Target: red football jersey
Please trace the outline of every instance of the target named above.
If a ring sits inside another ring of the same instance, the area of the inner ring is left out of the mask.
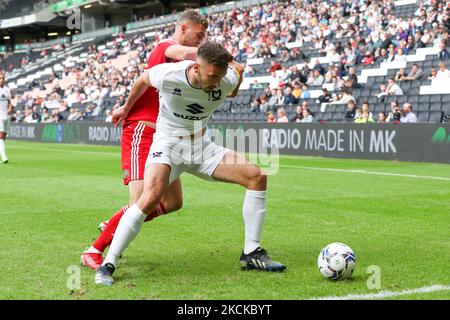
[[[159,110],[159,95],[155,88],[149,88],[137,101],[127,116],[126,121],[147,121],[156,122],[158,116]],[[150,55],[148,60],[147,69],[159,64],[170,62],[175,62],[177,61],[166,57],[165,53],[167,48],[173,45],[178,44],[175,40],[167,39],[160,42],[152,51]]]

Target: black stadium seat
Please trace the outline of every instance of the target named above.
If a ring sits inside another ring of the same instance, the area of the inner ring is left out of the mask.
[[[419,103],[416,108],[413,104],[413,110],[422,111],[427,111],[428,113],[429,109],[429,105],[430,107],[429,103]]]
[[[419,98],[419,103],[428,103],[429,101],[430,96],[428,95],[420,95]]]
[[[428,122],[429,116],[429,112],[419,112],[417,113],[418,121],[419,122]]]
[[[441,111],[441,103],[439,102],[433,102],[435,103],[430,103],[430,111]]]
[[[442,121],[442,119],[443,113],[440,111],[431,111],[429,115],[429,122],[438,123]]]
[[[441,100],[441,95],[435,94],[433,95],[431,95],[430,98],[430,103],[436,102],[440,102]]]

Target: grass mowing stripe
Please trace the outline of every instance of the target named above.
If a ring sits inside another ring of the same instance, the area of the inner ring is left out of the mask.
[[[54,152],[71,153],[92,154],[103,155],[107,155],[120,156],[120,152],[108,152],[88,151],[74,150],[62,149],[58,148],[56,149],[50,148],[32,147],[32,148],[13,145],[12,146],[8,146],[8,149],[21,149],[28,150],[47,151]]]
[[[320,297],[311,299],[312,300],[349,300],[372,299],[381,299],[390,297],[394,297],[414,294],[419,293],[423,294],[428,293],[440,291],[450,291],[450,285],[434,285],[430,286],[427,286],[413,289],[409,289],[395,292],[391,291],[382,291],[378,293],[362,294],[351,294],[343,296]]]
[[[391,176],[404,177],[422,179],[440,180],[445,181],[450,181],[450,178],[446,177],[432,176],[428,176],[408,174],[397,173],[383,172],[377,172],[364,170],[358,169],[360,170],[345,169],[327,168],[303,166],[280,165],[281,168],[307,169],[313,170],[335,172],[349,173],[378,175]],[[120,156],[119,152],[116,153],[112,152],[105,152],[87,151],[75,150],[59,149],[34,147],[30,148],[17,146],[14,145],[8,148],[19,149],[23,149],[30,150],[30,149],[42,151],[63,152],[77,153],[86,154],[92,154],[107,155]]]
[[[332,172],[349,173],[364,174],[377,175],[392,176],[424,179],[439,180],[450,181],[450,178],[445,177],[433,176],[414,175],[410,174],[393,173],[385,172],[378,172],[362,170],[343,169],[329,168],[314,167],[304,166],[299,166],[281,165],[280,168],[286,168],[305,169],[310,170],[327,171]]]

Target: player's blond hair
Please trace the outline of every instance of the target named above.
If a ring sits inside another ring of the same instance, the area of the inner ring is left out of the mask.
[[[197,11],[192,9],[186,9],[178,20],[176,25],[181,25],[183,22],[188,21],[192,22],[196,24],[201,24],[206,30],[208,27],[208,20]]]

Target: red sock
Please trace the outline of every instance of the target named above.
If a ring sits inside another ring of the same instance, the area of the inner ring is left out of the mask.
[[[150,221],[159,216],[163,215],[167,213],[165,208],[163,204],[160,202],[156,207],[147,217],[145,221],[146,222]]]
[[[114,215],[108,222],[106,227],[104,230],[93,244],[93,247],[101,252],[102,252],[111,244],[114,234],[121,219],[124,213],[128,210],[129,206],[128,205],[123,207],[117,212]]]
[[[128,210],[129,206],[128,205],[121,208],[109,221],[105,229],[104,230],[93,244],[93,247],[101,252],[103,252],[111,243],[113,239],[114,234],[123,215]],[[165,208],[161,202],[156,206],[156,207],[147,217],[145,221],[146,222],[150,221],[159,216],[167,213]]]

